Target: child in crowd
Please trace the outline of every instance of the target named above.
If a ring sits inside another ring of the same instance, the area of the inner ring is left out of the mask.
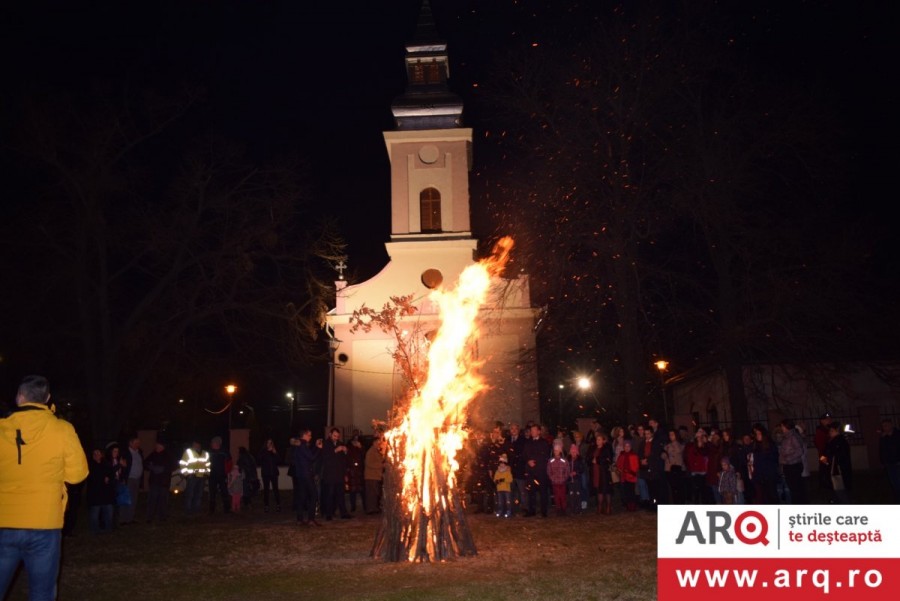
[[[569,453],[567,458],[570,470],[570,477],[567,483],[567,504],[571,511],[577,514],[587,508],[586,502],[587,495],[582,496],[582,480],[585,473],[585,463],[584,459],[581,455],[578,443],[572,443],[569,448]]]
[[[231,468],[227,478],[228,491],[231,496],[231,511],[237,514],[240,510],[244,491],[244,478],[239,466],[235,463]]]
[[[499,463],[494,475],[494,480],[496,487],[496,509],[495,513],[496,517],[503,517],[507,518],[511,517],[511,485],[513,481],[512,473],[508,465],[508,456],[504,453],[499,456]]]
[[[547,468],[548,475],[552,486],[554,503],[557,509],[558,514],[563,515],[566,513],[567,505],[567,485],[570,475],[570,468],[566,459],[563,455],[563,446],[560,440],[559,445],[554,442],[553,449],[553,457],[548,461]]]
[[[738,480],[740,476],[731,463],[729,457],[723,457],[720,462],[721,470],[718,476],[718,490],[721,496],[723,504],[734,504],[738,491]]]

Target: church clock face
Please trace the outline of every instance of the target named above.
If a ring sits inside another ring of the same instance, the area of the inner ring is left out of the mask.
[[[439,149],[434,145],[423,145],[418,152],[418,156],[421,161],[426,164],[432,164],[437,161],[439,154]]]

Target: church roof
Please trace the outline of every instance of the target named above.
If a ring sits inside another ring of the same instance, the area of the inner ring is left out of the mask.
[[[406,46],[407,86],[403,94],[393,101],[392,108],[397,130],[444,129],[462,127],[463,100],[446,86],[449,78],[449,62],[445,43],[439,35],[429,1],[424,0],[421,6],[413,39]]]
[[[438,33],[433,14],[428,0],[424,0],[420,9],[415,32],[413,38],[407,46],[408,50],[414,49],[419,51],[428,49],[439,50],[446,50],[446,45]]]

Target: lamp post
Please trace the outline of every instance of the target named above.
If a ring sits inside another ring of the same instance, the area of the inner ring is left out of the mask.
[[[329,365],[328,396],[327,419],[326,429],[334,425],[333,421],[335,418],[335,354],[339,347],[341,341],[334,337],[329,337],[329,352],[330,350]]]
[[[664,374],[667,369],[669,362],[665,360],[659,360],[654,363],[660,374],[661,390],[665,421],[668,426],[668,421],[667,401],[665,391],[665,378]]]
[[[228,420],[229,436],[232,429],[232,412],[233,398],[235,393],[237,389],[237,386],[233,384],[229,384],[225,386],[225,390],[229,397],[228,408]]]
[[[590,378],[586,376],[580,376],[577,381],[577,385],[581,393],[581,404],[580,406],[583,410],[584,404],[584,397],[585,393],[590,392],[595,401],[599,408],[599,403],[596,396],[593,391],[592,386],[592,382]]]
[[[296,409],[296,404],[295,396],[293,392],[288,392],[285,396],[290,402],[290,409],[289,430],[289,434],[293,437],[294,427],[294,420]]]
[[[558,425],[561,425],[562,419],[562,393],[564,389],[564,384],[560,383],[558,386]]]

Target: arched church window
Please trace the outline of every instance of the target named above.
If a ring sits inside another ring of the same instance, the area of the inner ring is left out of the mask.
[[[433,59],[432,62],[426,65],[425,74],[426,83],[431,84],[437,84],[442,83],[441,70],[441,65],[437,61]]]
[[[421,227],[422,232],[441,232],[441,196],[438,190],[430,187],[425,189],[420,192],[420,205]]]
[[[409,77],[411,83],[425,83],[425,69],[422,63],[418,61],[409,65]]]

